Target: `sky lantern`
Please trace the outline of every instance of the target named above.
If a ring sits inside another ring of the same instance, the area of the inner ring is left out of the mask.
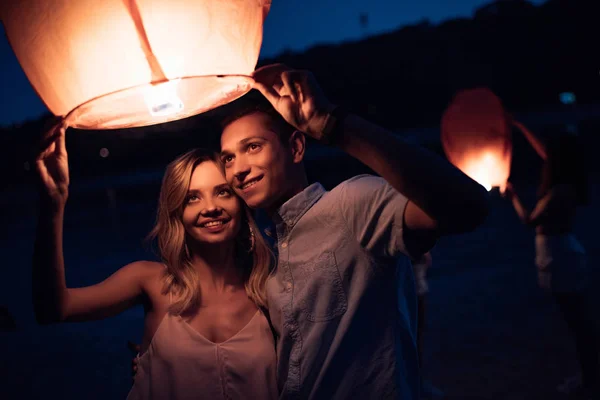
[[[449,161],[470,177],[489,190],[498,186],[503,193],[510,173],[512,150],[511,129],[504,109],[499,98],[487,88],[477,88],[458,92],[444,113],[441,126],[441,139],[444,150]]]
[[[67,125],[83,129],[108,129],[150,125],[179,119],[203,112],[236,99],[251,89],[253,82],[251,76],[257,62],[263,35],[263,23],[271,4],[270,0],[1,0],[0,16],[10,43],[29,81],[52,113],[58,116],[67,116]]]

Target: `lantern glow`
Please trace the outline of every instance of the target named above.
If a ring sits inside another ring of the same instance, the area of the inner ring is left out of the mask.
[[[82,129],[108,129],[150,125],[188,117],[230,102],[248,92],[253,86],[251,75],[256,65],[262,40],[262,28],[272,0],[76,0],[5,0],[0,3],[0,17],[13,50],[31,84],[52,113],[58,116],[67,116],[67,125]]]
[[[178,79],[169,81],[156,85],[152,85],[147,88],[144,97],[150,113],[151,115],[156,117],[167,116],[181,111],[184,107],[183,103],[177,95],[177,85],[180,81]]]
[[[503,108],[500,101],[489,89],[481,88],[461,91],[457,94],[443,115],[441,134],[442,144],[448,160],[468,176],[483,186],[489,191],[494,187],[499,187],[501,192],[505,190],[509,175],[512,155],[512,144],[510,128]]]
[[[503,169],[503,161],[497,158],[495,154],[491,152],[486,152],[486,153],[466,159],[463,165],[459,167],[465,174],[483,186],[486,190],[490,191],[495,186],[499,186],[494,183],[502,182],[504,178],[502,175]],[[505,188],[505,184],[500,186],[501,191],[503,192]]]

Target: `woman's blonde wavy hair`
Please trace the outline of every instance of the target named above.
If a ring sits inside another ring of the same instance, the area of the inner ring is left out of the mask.
[[[192,311],[199,304],[200,296],[199,279],[188,252],[186,242],[188,238],[182,220],[183,212],[192,174],[196,166],[204,162],[215,162],[224,173],[223,166],[217,154],[206,149],[195,149],[180,156],[168,165],[162,181],[158,204],[156,223],[148,236],[148,240],[156,240],[159,255],[167,268],[164,279],[163,294],[173,293],[174,299],[169,309],[170,314],[180,315]],[[245,288],[248,295],[258,306],[266,307],[266,282],[273,264],[272,253],[258,229],[249,208],[239,199],[243,209],[241,227],[236,240],[236,261],[239,267],[243,269]]]

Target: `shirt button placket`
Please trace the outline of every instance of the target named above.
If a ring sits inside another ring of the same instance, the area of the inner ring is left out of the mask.
[[[289,296],[285,314],[285,323],[289,336],[293,342],[289,360],[288,381],[288,398],[293,399],[298,398],[300,385],[300,359],[299,357],[302,346],[297,324],[294,320],[291,293],[293,289],[293,281],[292,274],[289,263],[289,255],[288,250],[289,242],[288,237],[281,235],[286,238],[281,241],[279,246],[280,250],[279,255],[280,266],[285,272],[285,280],[283,284],[286,298]]]
[[[289,268],[289,263],[282,260],[287,260],[289,256],[286,251],[281,251],[280,253],[281,255],[280,260],[281,266],[286,272],[286,279],[284,283],[284,289],[286,293],[290,293],[293,287],[292,280],[291,271]],[[283,239],[280,245],[281,249],[283,250],[287,250],[288,246],[288,239]]]

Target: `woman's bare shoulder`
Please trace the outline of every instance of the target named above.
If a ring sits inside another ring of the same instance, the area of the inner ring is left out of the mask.
[[[142,260],[138,260],[140,261],[135,261],[123,267],[124,269],[128,269],[134,274],[138,276],[140,282],[145,283],[149,283],[153,281],[159,280],[163,277],[166,270],[165,265],[159,262],[154,261]]]
[[[165,304],[166,298],[164,292],[165,277],[167,270],[165,265],[161,262],[141,260],[143,261],[136,261],[128,265],[137,270],[136,273],[138,275],[140,284],[143,290],[149,298],[153,308],[159,307],[160,308]]]

